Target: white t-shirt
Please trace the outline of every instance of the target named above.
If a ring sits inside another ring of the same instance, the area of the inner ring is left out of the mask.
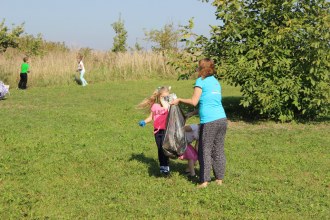
[[[188,125],[191,127],[192,131],[184,133],[186,134],[186,138],[188,143],[192,143],[194,141],[199,139],[199,125],[195,124],[190,124],[192,125]]]
[[[85,71],[84,65],[82,61],[81,60],[78,64],[78,70],[81,71]]]

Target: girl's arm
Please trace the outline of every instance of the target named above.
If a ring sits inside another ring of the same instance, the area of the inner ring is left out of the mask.
[[[85,69],[84,66],[83,62],[81,62],[81,69]]]
[[[202,89],[199,87],[195,87],[194,90],[194,92],[191,98],[190,99],[186,99],[178,98],[171,102],[173,103],[170,104],[176,105],[180,103],[178,102],[186,103],[184,104],[189,104],[195,106],[198,104],[200,98],[202,93]]]
[[[138,126],[145,127],[146,124],[152,121],[152,111],[149,116],[145,119],[140,121],[139,122],[138,124],[140,125]]]
[[[186,114],[186,119],[187,119],[193,116],[198,114],[198,109],[193,109],[195,110]]]
[[[185,125],[184,127],[184,131],[187,132],[191,132],[192,130],[191,126],[189,125]]]
[[[197,150],[195,151],[198,151],[198,145],[199,141],[197,139],[195,142],[195,146],[193,147]]]
[[[148,123],[152,121],[152,111],[149,116],[143,121],[146,123]]]

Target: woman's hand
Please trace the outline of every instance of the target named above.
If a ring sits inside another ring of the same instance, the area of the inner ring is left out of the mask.
[[[178,105],[180,101],[180,99],[178,98],[174,100],[169,104],[174,105]]]

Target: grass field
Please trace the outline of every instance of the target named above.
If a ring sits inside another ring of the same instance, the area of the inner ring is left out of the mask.
[[[226,176],[223,187],[212,182],[207,189],[197,189],[195,183],[189,181],[183,173],[186,162],[175,160],[171,161],[172,177],[164,178],[158,176],[157,154],[150,124],[145,128],[138,127],[137,122],[147,115],[135,109],[135,105],[152,92],[161,83],[156,80],[134,81],[91,84],[86,87],[72,86],[32,88],[26,91],[12,90],[8,99],[0,102],[0,219],[204,219],[329,219],[330,213],[330,122],[278,124],[273,122],[248,121],[234,119],[239,93],[237,89],[223,85],[223,93],[225,106],[230,120],[225,147],[227,162]],[[188,97],[192,92],[193,81],[165,81],[161,84],[171,85],[173,91],[181,97]],[[197,122],[198,118],[192,118],[188,122]]]

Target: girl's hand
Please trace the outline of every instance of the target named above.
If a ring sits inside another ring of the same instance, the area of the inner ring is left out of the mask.
[[[178,98],[174,100],[169,104],[174,105],[178,105],[180,101],[180,99]]]
[[[146,123],[144,120],[141,120],[141,122],[140,120],[138,124],[140,125],[138,126],[145,127]]]

